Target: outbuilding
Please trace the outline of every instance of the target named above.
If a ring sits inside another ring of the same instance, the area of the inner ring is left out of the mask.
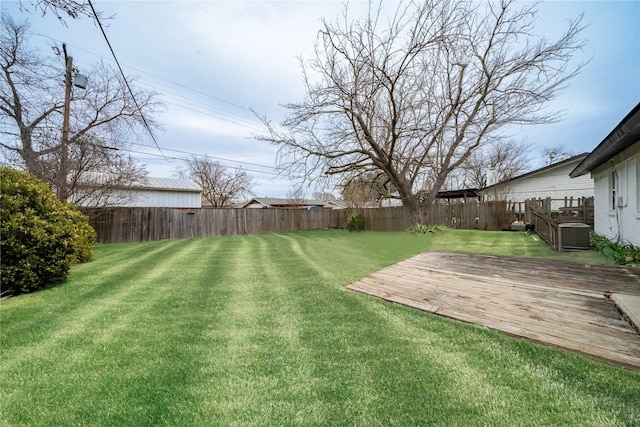
[[[93,176],[91,180],[87,179],[82,183],[78,184],[78,191],[75,200],[82,207],[153,207],[176,208],[201,208],[202,204],[201,199],[202,190],[198,184],[192,181],[184,179],[151,177],[146,177],[125,186],[117,186],[112,188],[102,197],[80,197],[84,194],[91,194],[95,188],[101,186],[103,181],[99,176]]]

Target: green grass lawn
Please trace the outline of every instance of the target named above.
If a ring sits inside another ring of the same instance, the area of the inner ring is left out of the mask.
[[[455,231],[419,236],[402,233],[356,233],[322,231],[96,246],[93,261],[74,268],[67,283],[32,294],[0,301],[1,352],[0,361],[0,425],[227,426],[391,426],[395,425],[490,426],[550,425],[611,426],[640,425],[640,374],[459,322],[452,321],[342,289],[345,285],[381,268],[426,250],[459,251],[575,259],[577,254],[556,254],[531,236],[518,233]],[[582,253],[578,257],[589,262],[604,262],[596,253]]]

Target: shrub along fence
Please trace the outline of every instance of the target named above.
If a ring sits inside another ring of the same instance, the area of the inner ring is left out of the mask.
[[[105,209],[82,209],[89,216],[91,225],[96,229],[99,243],[132,242],[244,234],[259,234],[275,232],[336,228],[345,228],[349,217],[355,213],[359,213],[365,218],[365,229],[375,231],[403,231],[413,225],[413,219],[408,210],[403,207],[389,207],[383,208],[320,210],[288,209],[219,209],[129,208],[122,207]],[[515,217],[513,207],[505,202],[479,202],[434,205],[423,208],[430,224],[465,229],[499,230],[508,228]]]

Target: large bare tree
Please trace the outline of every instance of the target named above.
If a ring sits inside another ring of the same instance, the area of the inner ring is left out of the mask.
[[[191,157],[186,160],[186,170],[179,171],[179,176],[192,179],[200,185],[203,192],[203,196],[209,203],[212,207],[230,207],[235,203],[240,201],[246,197],[252,195],[253,177],[241,168],[230,170],[219,162],[207,158],[197,157]]]
[[[125,150],[138,135],[147,135],[148,130],[158,127],[151,116],[159,105],[155,100],[156,93],[134,89],[135,103],[122,75],[100,62],[93,69],[84,71],[88,75],[89,83],[85,89],[74,89],[70,106],[70,130],[67,143],[67,179],[66,194],[61,194],[62,198],[75,200],[91,196],[87,193],[96,190],[95,200],[102,199],[107,187],[126,187],[132,180],[139,180],[145,173],[144,169],[131,160]],[[63,178],[60,174],[62,154],[62,128],[65,91],[65,59],[42,57],[30,47],[27,39],[28,23],[18,23],[3,13],[0,43],[0,147],[6,159],[24,167],[57,190]],[[97,183],[92,180],[97,174],[102,176]],[[80,192],[79,184],[85,184]],[[101,181],[103,186],[94,186]]]
[[[398,4],[397,9],[386,11],[386,3],[370,4],[366,19],[351,20],[347,5],[342,17],[334,22],[325,20],[316,40],[314,57],[301,63],[307,94],[302,101],[286,105],[289,114],[279,127],[263,117],[268,133],[257,138],[279,145],[279,165],[283,170],[313,179],[337,177],[350,179],[372,171],[384,173],[416,221],[427,221],[420,213],[417,191],[426,189],[425,203],[431,203],[448,176],[463,164],[475,150],[501,139],[510,126],[549,123],[558,119],[560,113],[544,109],[582,66],[569,67],[573,52],[582,47],[580,18],[570,22],[566,30],[556,41],[533,35],[537,9],[511,0],[495,2],[474,2],[458,0],[428,0]]]

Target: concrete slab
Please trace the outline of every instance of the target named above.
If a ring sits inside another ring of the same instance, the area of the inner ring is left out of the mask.
[[[612,294],[611,298],[620,310],[626,315],[637,331],[640,331],[640,296],[629,295],[623,294]]]

